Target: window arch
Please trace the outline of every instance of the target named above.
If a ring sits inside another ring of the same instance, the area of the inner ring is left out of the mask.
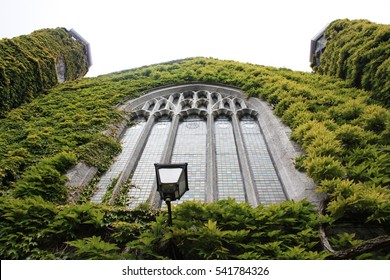
[[[281,177],[278,165],[281,159],[274,160],[263,134],[263,128],[259,121],[259,108],[250,103],[240,91],[229,87],[200,84],[176,86],[153,91],[122,106],[122,109],[130,113],[136,124],[127,128],[122,137],[123,150],[109,170],[101,178],[98,190],[92,198],[93,202],[100,203],[111,182],[116,178],[115,194],[122,184],[127,181],[132,173],[131,181],[136,187],[129,190],[129,207],[134,207],[140,203],[147,201],[153,204],[160,205],[159,197],[155,187],[154,163],[169,163],[188,162],[189,190],[180,201],[193,200],[210,202],[231,197],[240,202],[248,202],[254,205],[279,203],[290,198],[285,187],[294,188],[289,180],[291,169],[281,168],[283,172]],[[296,197],[294,189],[289,192]]]

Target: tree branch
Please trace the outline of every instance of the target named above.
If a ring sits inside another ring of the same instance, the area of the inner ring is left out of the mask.
[[[333,249],[327,237],[323,224],[320,224],[319,231],[321,244],[325,250],[329,251],[332,255],[328,258],[335,259],[349,259],[368,252],[381,248],[385,248],[390,245],[390,235],[385,235],[379,236],[375,238],[367,240],[355,246],[345,250],[337,251]],[[319,213],[324,215],[326,207],[326,200],[323,200],[320,204],[319,209]]]

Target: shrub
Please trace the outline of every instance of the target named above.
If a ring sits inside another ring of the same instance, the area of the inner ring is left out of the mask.
[[[247,203],[238,203],[230,199],[211,203],[185,202],[173,208],[174,222],[172,227],[166,229],[166,216],[161,216],[152,224],[150,229],[141,233],[140,237],[126,244],[138,258],[145,259],[168,258],[172,257],[170,248],[174,248],[176,256],[185,259],[324,259],[327,255],[318,245],[318,234],[316,228],[318,217],[312,205],[306,201],[296,202],[289,201],[281,204],[265,207],[261,205],[254,209]]]
[[[121,148],[120,144],[112,138],[99,134],[94,137],[93,141],[87,143],[79,147],[77,150],[80,159],[85,161],[88,164],[92,166],[96,166],[100,171],[104,171],[108,168],[111,161],[114,156],[115,155],[120,152]]]
[[[39,196],[46,200],[54,203],[58,203],[62,204],[66,202],[68,193],[64,185],[68,178],[64,176],[58,171],[51,166],[47,165],[40,164],[40,165],[33,167],[27,171],[24,175],[22,180],[18,182],[15,189],[13,193],[16,198],[21,198]]]
[[[297,102],[301,102],[304,103],[305,101],[305,99],[301,97],[296,97],[288,96],[279,101],[275,107],[275,109],[274,111],[276,115],[281,116],[282,116],[285,111],[293,104]]]
[[[313,125],[306,131],[302,140],[302,144],[304,148],[306,148],[310,146],[315,140],[320,138],[324,136],[325,135],[331,135],[332,133],[329,129],[332,123],[328,122],[318,122],[316,123],[312,123],[315,125]]]
[[[6,156],[4,160],[0,162],[0,185],[1,189],[6,190],[10,188],[12,182],[13,182],[20,178],[20,170],[24,169],[27,163],[29,156],[30,156],[28,150],[24,148],[17,148],[17,149],[9,151]]]
[[[297,142],[298,144],[303,145],[305,136],[307,132],[311,130],[313,127],[318,125],[318,121],[316,120],[312,120],[305,123],[303,123],[297,127],[292,131],[291,136],[290,136],[292,140]]]
[[[56,240],[61,243],[62,241],[78,239],[101,234],[104,226],[103,222],[104,218],[104,209],[99,205],[88,203],[81,205],[72,205],[64,206],[58,213],[50,225],[50,227],[46,233],[47,238],[51,238]]]

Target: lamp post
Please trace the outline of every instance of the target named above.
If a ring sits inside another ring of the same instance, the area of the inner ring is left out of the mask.
[[[160,194],[162,200],[166,202],[168,209],[168,225],[172,226],[171,202],[181,198],[185,192],[189,190],[188,185],[188,174],[187,169],[188,163],[166,164],[161,164],[155,163],[156,176],[157,184],[157,190]]]

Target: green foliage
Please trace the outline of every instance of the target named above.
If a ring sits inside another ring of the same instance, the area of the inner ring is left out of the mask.
[[[172,257],[171,243],[184,258],[253,259],[325,258],[325,254],[318,245],[316,213],[307,202],[290,203],[254,209],[248,205],[224,201],[209,204],[187,203],[177,206],[174,211],[174,227],[166,228],[166,214],[151,208],[146,204],[131,210],[123,208],[89,204],[87,194],[80,205],[59,206],[67,199],[64,172],[78,160],[98,167],[100,172],[106,169],[120,149],[119,142],[101,133],[110,125],[123,120],[124,116],[115,109],[117,104],[140,96],[155,87],[194,81],[212,81],[239,87],[249,95],[262,98],[275,105],[275,113],[292,128],[291,138],[301,146],[304,152],[296,164],[318,183],[321,191],[327,194],[330,200],[327,211],[331,221],[356,216],[367,222],[388,226],[388,217],[389,153],[390,125],[387,108],[372,104],[371,93],[357,89],[334,77],[214,59],[193,58],[124,71],[94,78],[87,78],[61,84],[37,97],[31,102],[8,112],[7,117],[0,120],[0,169],[1,209],[16,215],[18,207],[27,211],[36,201],[55,212],[48,221],[36,219],[37,229],[20,228],[19,232],[11,230],[13,221],[1,217],[7,230],[0,232],[2,242],[10,242],[10,251],[1,251],[1,257],[18,259],[31,258],[94,258],[93,252],[112,257],[113,252],[121,258],[142,258],[164,259]],[[207,246],[203,240],[213,240],[212,246]],[[123,194],[119,196],[121,207],[125,201]],[[20,223],[28,224],[20,214]],[[120,248],[110,250],[111,245]],[[25,203],[23,207],[14,205]]]
[[[147,229],[145,225],[138,222],[131,223],[119,221],[120,222],[114,222],[111,224],[112,230],[112,237],[118,245],[125,246],[126,244],[127,243],[132,241],[137,240],[143,230]]]
[[[154,210],[145,205],[133,210],[107,207],[90,203],[76,206],[57,206],[40,198],[15,199],[9,198],[0,198],[0,258],[5,259],[169,259],[173,257],[187,259],[324,259],[329,255],[320,246],[318,232],[319,217],[313,205],[306,201],[297,202],[287,201],[278,205],[252,207],[245,203],[238,203],[231,199],[212,203],[184,202],[173,209],[173,227],[167,227],[167,213]],[[351,235],[343,234],[331,239],[332,244],[344,248],[358,244]],[[341,190],[344,196],[348,196],[348,189]]]
[[[305,123],[311,119],[311,115],[306,111],[308,111],[308,107],[306,103],[302,102],[297,102],[290,105],[287,110],[283,113],[282,120],[284,122],[288,125],[293,128],[297,127],[300,123]]]
[[[129,192],[131,188],[135,188],[136,187],[135,185],[131,183],[131,179],[129,178],[126,182],[121,185],[119,191],[116,195],[114,199],[114,205],[119,206],[126,207],[129,203],[130,199],[128,195]]]
[[[374,185],[378,185],[389,186],[390,182],[390,175],[388,171],[390,167],[390,155],[387,149],[379,149],[375,146],[371,145],[368,145],[363,148],[358,148],[354,150],[350,154],[346,159],[349,177],[355,180],[369,183]]]
[[[321,58],[321,64],[313,69],[320,74],[332,75],[344,79],[351,85],[355,87],[365,89],[373,92],[372,98],[378,100],[387,106],[390,106],[390,78],[389,80],[390,66],[389,48],[390,40],[390,25],[383,25],[370,22],[366,20],[348,20],[347,19],[333,21],[327,28],[325,34],[327,41],[325,50]]]
[[[56,233],[56,238],[62,238],[66,240],[71,239],[82,236],[87,236],[95,234],[103,227],[103,223],[104,213],[101,208],[93,204],[89,203],[86,203],[81,205],[67,206],[62,209],[56,216],[53,220],[51,226],[51,231]]]
[[[10,182],[20,179],[20,173],[17,171],[23,170],[26,164],[26,159],[29,155],[28,150],[24,148],[19,148],[9,151],[6,155],[4,161],[1,162],[0,167],[0,184],[3,188],[3,190],[7,190],[11,184]]]
[[[159,212],[148,207],[138,208],[133,210],[118,208],[110,208],[99,205],[88,203],[82,205],[64,206],[59,206],[48,202],[39,197],[22,199],[6,198],[0,198],[0,259],[103,259],[132,258],[132,254],[127,254],[124,249],[126,243],[138,237],[142,231],[149,227],[149,223],[154,220]]]
[[[72,259],[80,259],[101,260],[110,260],[115,259],[119,256],[116,252],[119,248],[114,244],[103,241],[100,236],[93,236],[73,241],[65,242],[69,245],[76,248],[75,252],[71,255]]]
[[[99,170],[102,171],[106,170],[109,166],[114,155],[120,152],[121,148],[120,144],[116,141],[106,136],[102,135],[96,135],[94,140],[86,144],[81,146],[77,150],[77,154],[78,152],[80,158],[84,160],[88,164],[98,167]]]
[[[388,111],[384,108],[381,107],[377,105],[370,105],[366,107],[365,108],[360,116],[356,119],[355,123],[362,127],[366,130],[371,131],[376,133],[380,133],[386,129],[386,125],[389,125],[390,119],[390,115]]]
[[[20,199],[0,198],[0,253],[1,259],[19,259],[38,258],[43,255],[46,258],[49,254],[44,254],[39,247],[45,247],[50,243],[45,237],[44,231],[50,224],[58,211],[53,204],[45,202],[40,198],[29,198],[22,200]]]
[[[97,185],[100,179],[100,177],[99,176],[95,176],[82,190],[76,202],[75,200],[76,205],[77,204],[82,204],[90,201],[92,197],[95,193],[97,191],[98,187]]]
[[[62,152],[53,157],[44,159],[36,165],[27,170],[23,177],[17,184],[13,193],[15,197],[19,198],[26,197],[39,196],[48,201],[56,203],[66,203],[68,191],[63,184],[68,180],[63,174],[69,168],[76,163],[76,156],[72,153]]]
[[[390,205],[388,202],[390,198],[390,189],[383,187],[379,187],[368,184],[361,183],[357,183],[351,180],[332,179],[334,180],[325,180],[321,182],[321,186],[319,187],[319,191],[325,192],[330,195],[331,200],[327,209],[333,219],[338,219],[344,216],[352,217],[352,220],[367,222],[373,221],[379,223],[389,223]]]
[[[338,122],[340,123],[344,123],[358,118],[363,112],[366,106],[366,101],[362,100],[362,98],[358,99],[350,99],[345,101],[345,102],[333,107],[334,108],[330,108],[330,113],[333,118]]]
[[[15,197],[19,198],[31,196],[39,196],[49,201],[56,203],[65,203],[67,199],[67,191],[64,186],[64,184],[67,180],[65,176],[62,176],[60,172],[48,165],[39,165],[39,166],[31,168],[24,176],[22,180],[18,182],[16,187],[13,193]]]
[[[17,37],[12,39],[6,39],[0,40],[0,116],[4,117],[7,111],[19,106],[23,103],[29,102],[43,92],[55,86],[58,82],[56,70],[56,63],[62,63],[66,66],[65,77],[66,80],[73,80],[84,76],[88,70],[87,58],[85,54],[85,48],[80,42],[73,40],[71,34],[63,28],[55,29],[44,29],[36,31],[29,35]]]
[[[309,158],[305,160],[305,167],[307,171],[309,176],[317,183],[318,183],[325,179],[341,178],[345,176],[345,171],[340,162],[331,156],[317,156],[319,157]]]
[[[345,124],[340,126],[335,130],[336,139],[340,141],[345,149],[348,150],[360,147],[363,147],[370,143],[374,143],[379,140],[376,136],[371,133],[366,132],[365,130],[360,127],[355,125]]]
[[[118,180],[121,175],[120,173],[117,177],[112,179],[110,184],[107,188],[105,195],[103,196],[102,203],[104,204],[108,203],[109,199],[112,197],[115,186],[117,184]]]
[[[166,229],[166,217],[158,218],[151,226],[150,230],[142,233],[139,239],[129,242],[128,246],[138,258],[162,258],[171,257],[171,249],[175,248],[175,255],[185,259],[316,259],[322,259],[327,256],[318,245],[317,216],[313,206],[309,203],[304,201],[298,203],[288,202],[268,207],[261,206],[254,208],[244,203],[238,203],[230,199],[207,204],[203,204],[196,202],[185,202],[175,207],[173,211],[174,226]]]
[[[322,137],[319,137],[319,135],[311,141],[310,145],[306,148],[306,152],[312,157],[331,156],[336,156],[340,154],[342,152],[343,148],[341,143],[338,139],[337,141],[335,134],[331,132],[322,135]]]
[[[335,250],[341,250],[349,248],[349,247],[358,245],[363,241],[359,240],[356,240],[356,234],[354,233],[347,233],[346,232],[338,234],[334,237],[329,238],[329,240]]]

